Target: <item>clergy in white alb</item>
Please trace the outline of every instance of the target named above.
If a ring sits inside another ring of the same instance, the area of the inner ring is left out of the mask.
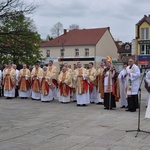
[[[74,73],[73,77],[76,91],[77,105],[78,106],[87,106],[85,105],[90,103],[89,92],[88,77],[88,73],[87,69],[83,68],[81,63],[79,61],[77,64],[77,69],[74,70]]]
[[[133,59],[129,59],[128,63],[129,65],[126,70],[127,70],[126,76],[128,77],[126,77],[127,81],[127,94],[128,106],[128,110],[126,111],[135,112],[138,107],[139,107],[138,104],[138,96],[139,86],[140,72],[139,68],[135,63],[134,65],[134,61]]]
[[[16,80],[15,93],[15,97],[19,96],[18,91],[18,80],[19,70],[17,69],[17,65],[15,64],[13,64],[13,68],[16,72]]]
[[[127,69],[126,71],[127,65],[127,63],[125,63],[122,70],[120,72],[118,76],[120,87],[120,94],[121,108],[124,108],[128,106],[126,92],[126,80],[127,82],[126,77]]]
[[[27,69],[26,64],[23,64],[23,70],[22,68],[19,72],[18,80],[19,86],[18,85],[19,93],[19,97],[22,97],[20,98],[25,99],[31,96],[31,87],[30,89],[31,77],[30,71],[31,70]]]
[[[45,66],[43,66],[43,70],[41,76],[38,78],[40,78],[41,92],[41,101],[44,102],[48,102],[53,100],[53,95],[51,86],[52,84],[52,80],[50,74],[47,70],[47,67]]]
[[[70,92],[72,85],[72,77],[69,71],[68,72],[66,67],[63,67],[61,72],[59,76],[58,77],[59,90],[60,92],[59,102],[66,103],[70,102]]]
[[[52,88],[53,98],[54,99],[58,99],[57,94],[57,90],[58,86],[57,79],[58,77],[57,70],[56,66],[53,65],[53,61],[51,60],[50,59],[48,66],[48,71],[50,74],[52,81],[53,85],[52,83],[53,90]]]
[[[145,79],[147,83],[149,88],[150,88],[150,72],[149,70],[146,74],[146,78]],[[150,97],[150,94],[147,90],[147,95],[146,106],[148,106],[149,101]]]
[[[96,79],[97,71],[96,70],[93,66],[93,64],[91,61],[88,66],[89,67],[88,72],[88,79],[89,87],[90,101],[92,103],[97,103],[98,102],[97,98],[97,94],[96,81],[95,83]]]
[[[42,68],[40,68],[38,62],[32,70],[31,75],[31,88],[32,92],[31,96],[33,100],[40,100],[41,99],[40,86],[40,82],[39,77],[41,76],[42,72]]]
[[[15,93],[16,79],[16,71],[13,69],[11,64],[8,64],[8,69],[5,70],[3,74],[4,86],[4,96],[8,98],[6,99],[10,99],[14,97],[15,97]]]
[[[103,72],[105,68],[103,61],[102,63],[101,61],[100,66],[97,71],[96,80],[97,94],[97,104],[103,105],[104,103],[104,98],[103,83],[103,77],[102,79]]]

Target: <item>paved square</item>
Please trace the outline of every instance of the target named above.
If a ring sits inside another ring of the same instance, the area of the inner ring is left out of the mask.
[[[39,101],[34,101],[30,99],[20,99],[18,98],[10,100],[6,100],[3,96],[0,99],[0,150],[150,150],[150,134],[139,132],[138,136],[139,137],[135,138],[136,132],[131,132],[127,133],[126,130],[137,130],[138,111],[133,113],[129,112],[125,112],[125,109],[121,109],[118,102],[116,110],[104,110],[102,105],[92,104],[86,107],[77,107],[76,103],[62,104],[56,100],[49,103],[43,103]],[[145,109],[147,92],[142,87],[141,124],[141,130],[150,131],[150,120],[144,118],[145,114]]]

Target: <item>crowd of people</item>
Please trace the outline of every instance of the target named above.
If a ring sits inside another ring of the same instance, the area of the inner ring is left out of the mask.
[[[48,66],[43,66],[43,68],[40,67],[39,63],[36,63],[31,71],[28,69],[26,64],[23,64],[22,70],[16,70],[17,66],[14,64],[7,64],[1,73],[0,72],[1,83],[3,90],[3,94],[7,99],[11,99],[18,96],[22,99],[30,98],[33,100],[39,100],[43,102],[49,102],[57,98],[61,103],[68,103],[74,100],[77,104],[77,106],[86,106],[93,103],[104,105],[104,109],[110,110],[116,108],[116,102],[121,101],[121,108],[127,108],[126,111],[135,112],[138,107],[138,95],[139,85],[140,71],[137,65],[135,65],[133,59],[129,59],[128,64],[125,64],[123,69],[119,74],[116,70],[112,63],[112,58],[109,56],[106,57],[106,63],[100,63],[100,66],[97,70],[91,61],[88,65],[88,69],[82,67],[82,63],[78,62],[75,70],[71,69],[71,67],[66,63],[63,64],[62,70],[58,74],[56,66],[53,65],[53,61],[49,61]]]

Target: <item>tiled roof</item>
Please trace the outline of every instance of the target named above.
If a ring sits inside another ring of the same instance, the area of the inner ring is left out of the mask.
[[[136,25],[138,25],[138,26],[142,24],[142,23],[146,21],[149,25],[150,23],[150,14],[149,16],[145,15],[144,16]]]
[[[55,47],[64,45],[65,46],[69,46],[86,45],[96,45],[98,41],[99,41],[106,31],[107,30],[109,30],[109,27],[104,28],[88,29],[75,29],[68,32],[66,32],[62,35],[54,39],[47,42],[41,44],[42,47]]]

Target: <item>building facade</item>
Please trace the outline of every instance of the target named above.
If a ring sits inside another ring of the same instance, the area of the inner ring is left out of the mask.
[[[45,62],[43,63],[47,64],[49,60],[53,60],[55,65],[59,68],[61,68],[63,63],[67,63],[74,69],[78,61],[82,62],[84,68],[85,66],[86,68],[89,62],[93,62],[95,67],[99,67],[100,62],[105,61],[106,57],[108,55],[112,56],[113,60],[117,60],[118,59],[117,48],[113,38],[110,32],[110,28],[108,27],[106,28],[89,29],[85,29],[79,30],[81,29],[76,29],[69,31],[64,30],[64,34],[52,40],[45,43],[42,43],[41,46],[40,50],[42,51],[43,58],[45,58]]]
[[[121,44],[120,42],[119,45],[117,42],[118,46],[118,51],[119,59],[118,57],[119,61],[120,62],[127,63],[129,58],[130,58],[134,59],[134,55],[132,55],[132,44],[128,42],[124,43]]]
[[[136,32],[135,45],[136,49],[137,61],[141,69],[147,67],[150,61],[150,14],[149,16],[145,15],[144,16],[136,25]]]

